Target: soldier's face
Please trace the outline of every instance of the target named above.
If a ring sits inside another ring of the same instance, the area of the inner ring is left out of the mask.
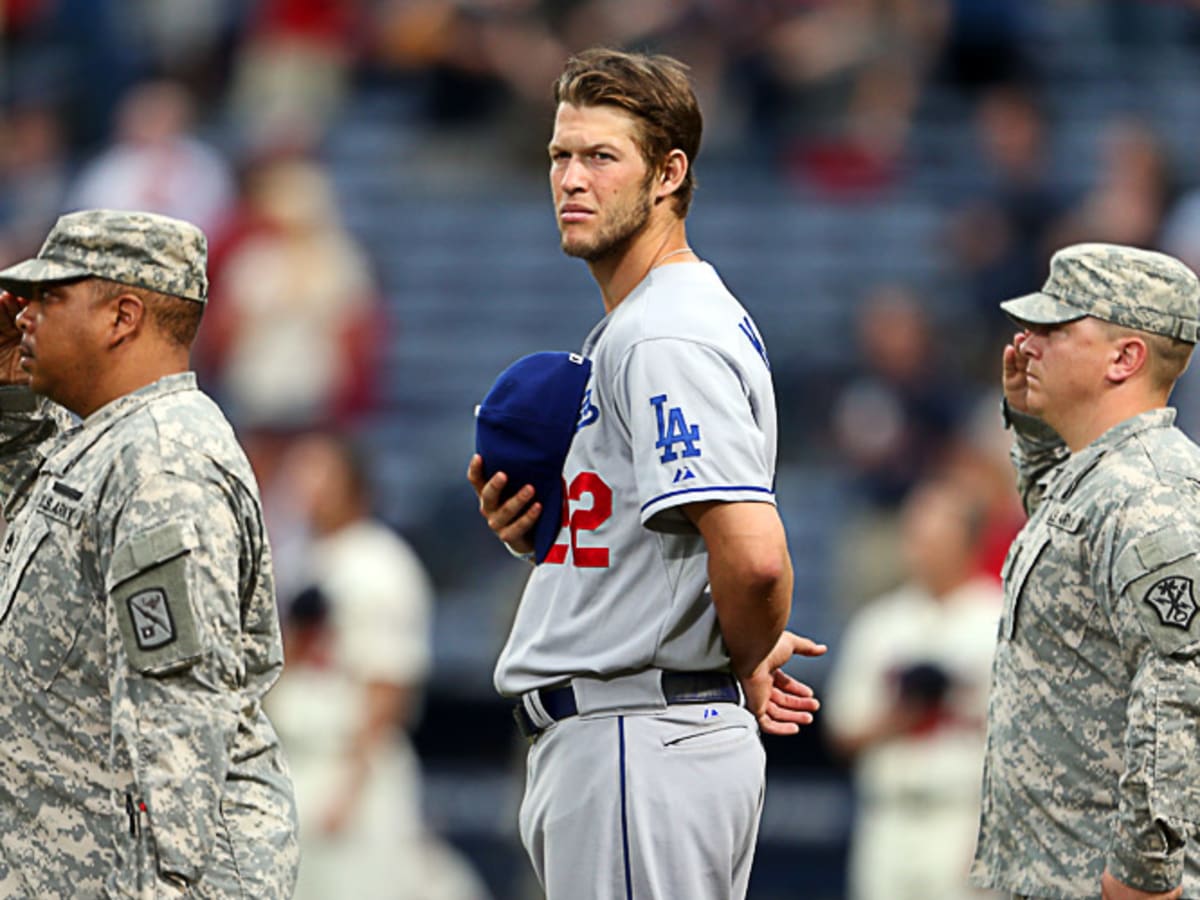
[[[45,285],[36,289],[17,319],[22,335],[20,346],[21,368],[29,375],[31,389],[80,415],[87,415],[95,407],[91,400],[100,382],[104,330],[103,321],[105,303],[97,302],[91,279],[77,282]]]
[[[621,253],[646,226],[653,208],[652,173],[636,142],[637,122],[631,115],[616,107],[606,105],[579,107],[563,103],[557,110],[554,133],[549,146],[551,184],[562,248],[568,255],[595,262]]]
[[[1113,349],[1112,339],[1099,321],[1089,316],[1071,322],[1054,325],[1030,325],[1021,348],[1027,379],[1026,403],[1031,412],[1057,428],[1063,423],[1090,414],[1092,405],[1100,397],[1106,381],[1105,375]]]

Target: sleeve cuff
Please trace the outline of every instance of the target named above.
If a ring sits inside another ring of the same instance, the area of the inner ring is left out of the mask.
[[[1039,447],[1047,447],[1062,443],[1062,439],[1054,429],[1038,417],[1015,410],[1010,406],[1006,398],[1002,400],[1002,415],[1005,427],[1013,430],[1020,440]]]
[[[1147,892],[1168,892],[1182,883],[1184,863],[1184,850],[1182,846],[1159,853],[1140,853],[1126,846],[1120,845],[1110,848],[1107,859],[1107,868],[1110,874],[1128,886]]]

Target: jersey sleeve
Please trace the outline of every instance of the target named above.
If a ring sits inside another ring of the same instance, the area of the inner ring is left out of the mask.
[[[774,502],[774,448],[761,420],[773,398],[755,396],[749,379],[732,357],[707,344],[676,338],[660,338],[637,343],[626,356],[617,376],[618,406],[626,415],[642,524],[661,531],[689,531],[692,527],[679,508],[691,502]]]

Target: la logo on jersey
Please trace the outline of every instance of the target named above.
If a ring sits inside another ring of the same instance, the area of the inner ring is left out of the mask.
[[[680,406],[667,407],[667,394],[661,394],[650,398],[650,402],[655,408],[658,436],[655,446],[663,451],[659,458],[662,463],[670,463],[681,459],[701,457],[702,453],[698,445],[700,438],[699,426],[688,423]],[[685,462],[677,468],[673,482],[677,483],[696,477]],[[683,447],[677,452],[675,448],[678,443]]]

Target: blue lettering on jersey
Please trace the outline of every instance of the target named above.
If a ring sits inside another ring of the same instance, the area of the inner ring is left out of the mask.
[[[681,455],[685,457],[701,457],[701,451],[696,445],[700,439],[699,426],[688,424],[680,407],[665,408],[668,395],[662,394],[650,398],[650,402],[655,408],[657,418],[658,438],[655,446],[664,451],[659,460],[664,463],[674,461]],[[681,453],[676,453],[673,448],[676,443],[682,443],[684,447]]]
[[[599,409],[592,401],[592,389],[588,387],[583,396],[579,413],[579,417],[576,428],[577,432],[597,421],[599,416]]]
[[[747,314],[739,325],[740,330],[743,332],[761,358],[770,370],[770,365],[765,346],[752,321]]]

